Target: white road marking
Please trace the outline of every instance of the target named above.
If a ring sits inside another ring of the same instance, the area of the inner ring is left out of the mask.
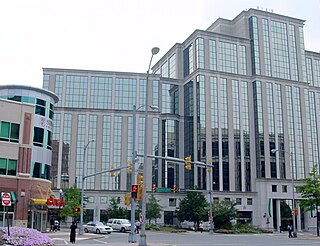
[[[94,239],[94,241],[104,244],[108,244],[108,242],[103,241],[96,239]]]

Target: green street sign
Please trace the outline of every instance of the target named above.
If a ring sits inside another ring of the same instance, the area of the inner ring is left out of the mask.
[[[160,188],[156,188],[156,192],[172,192],[171,188],[167,188],[161,187]]]

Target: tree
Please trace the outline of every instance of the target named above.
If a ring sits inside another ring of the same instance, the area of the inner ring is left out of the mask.
[[[160,200],[157,200],[153,194],[148,197],[148,201],[146,205],[146,218],[149,222],[150,225],[152,219],[156,221],[156,219],[161,218],[161,212],[162,208],[159,203]]]
[[[220,201],[215,201],[213,204],[213,220],[215,224],[215,228],[218,229],[222,229],[220,228],[226,229],[230,229],[232,226],[231,221],[237,217],[237,209],[235,208],[236,204],[236,202],[227,200],[218,200]]]
[[[78,210],[75,208],[80,208],[81,210],[81,193],[80,189],[79,189],[74,186],[64,190],[64,192],[63,199],[65,204],[62,209],[60,215],[62,218],[70,216],[78,220],[80,217],[80,212],[75,211]]]
[[[117,198],[113,197],[110,202],[110,207],[107,212],[108,218],[128,218],[129,214],[129,213],[127,209],[119,206],[120,201]]]
[[[188,193],[187,191],[187,196],[182,200],[180,200],[179,209],[177,212],[177,217],[180,222],[184,221],[184,220],[196,222],[198,226],[199,225],[199,221],[202,220],[207,220],[208,204],[208,203],[206,199],[201,191],[189,191]]]
[[[299,200],[299,202],[300,206],[306,211],[315,211],[316,209],[317,217],[317,236],[319,236],[319,213],[318,208],[320,205],[320,177],[317,165],[314,165],[310,173],[309,172],[309,177],[302,179],[305,185],[297,186],[296,189],[300,194],[301,192],[301,197],[305,199]]]

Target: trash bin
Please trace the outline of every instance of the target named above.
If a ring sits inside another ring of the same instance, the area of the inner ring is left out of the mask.
[[[293,232],[292,234],[293,238],[297,238],[297,232]]]

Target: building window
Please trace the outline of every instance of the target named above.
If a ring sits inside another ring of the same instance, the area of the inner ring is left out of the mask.
[[[176,198],[169,198],[169,207],[176,207]]]
[[[242,199],[240,198],[236,198],[236,205],[241,205],[242,203]]]
[[[40,162],[36,162],[33,164],[32,177],[45,179],[50,180],[50,166],[46,164],[38,163]]]
[[[282,192],[286,193],[287,191],[287,185],[283,185],[282,188]]]
[[[95,200],[94,197],[88,197],[87,200],[88,203],[94,203]]]
[[[253,199],[251,198],[247,198],[247,205],[252,205],[253,203]]]
[[[41,163],[37,162],[35,162],[34,165],[32,175],[32,177],[40,178],[41,174]]]
[[[54,108],[53,104],[50,103],[49,114],[49,118],[52,119],[53,119],[54,115]]]
[[[10,159],[0,158],[0,174],[3,175],[10,175],[15,176],[16,174],[17,165],[17,161],[15,160]]]
[[[272,192],[277,192],[277,185],[272,185]]]
[[[104,197],[100,197],[100,204],[107,204],[108,200],[108,198],[103,196]]]
[[[20,126],[19,124],[2,121],[0,123],[0,140],[3,141],[14,142],[18,143],[19,141],[19,132]]]
[[[45,116],[45,110],[46,112],[45,106],[46,108],[46,103],[45,101],[40,99],[36,99],[36,101],[35,114],[36,114],[40,115]]]
[[[44,131],[44,129],[42,128],[34,127],[34,133],[33,142],[34,146],[43,147]]]
[[[47,130],[47,136],[48,134],[47,139],[47,149],[52,149],[52,132]]]

